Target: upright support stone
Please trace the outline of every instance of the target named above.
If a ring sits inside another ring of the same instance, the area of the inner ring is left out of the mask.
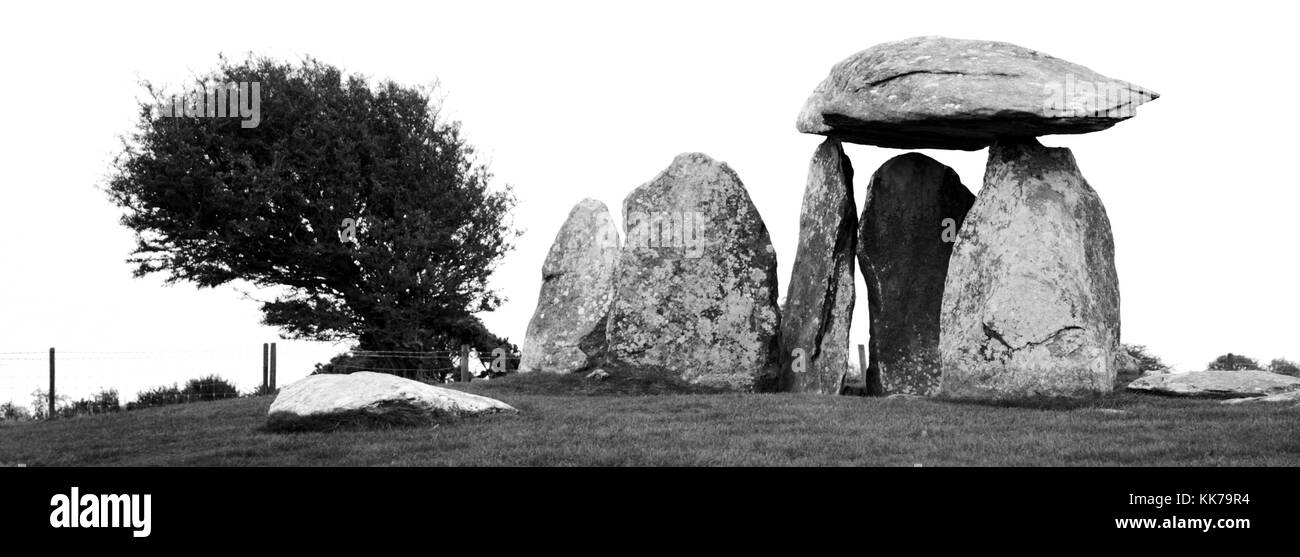
[[[1119,295],[1110,224],[1100,198],[1083,178],[1069,149],[1044,147],[1032,138],[995,143],[990,149],[983,190],[961,229],[952,257],[944,293],[940,343],[943,363],[941,394],[952,397],[1001,399],[1034,396],[1079,396],[1110,391],[1115,377],[1114,354],[1119,348]]]
[[[906,394],[929,396],[937,391],[941,374],[940,345],[940,315],[945,280],[956,235],[975,199],[952,169],[922,154],[910,153],[890,159],[875,172],[868,186],[861,219],[858,256],[867,289],[870,313],[869,366],[867,374],[867,392],[873,395]]]
[[[854,283],[854,257],[857,227],[856,208],[852,189],[853,169],[839,142],[829,138],[816,149],[811,162],[801,209],[799,243],[782,315],[781,355],[782,385],[785,391],[838,394],[851,363],[849,333],[855,300]]]
[[[536,309],[527,329],[520,365],[520,372],[538,371],[564,373],[579,371],[602,363],[606,348],[606,321],[612,294],[613,272],[619,250],[619,235],[606,206],[598,200],[585,199],[573,207],[550,249],[542,270],[543,280]]]

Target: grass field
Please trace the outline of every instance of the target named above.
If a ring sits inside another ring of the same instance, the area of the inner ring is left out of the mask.
[[[1216,401],[1167,398],[1125,393],[1082,402],[1042,401],[1006,406],[936,401],[822,396],[700,393],[681,386],[639,381],[592,382],[577,376],[541,376],[533,374],[457,387],[511,403],[522,412],[450,421],[426,427],[303,433],[271,433],[264,428],[271,396],[189,404],[44,422],[0,425],[0,465],[219,465],[223,466],[308,465],[647,465],[651,466],[788,465],[952,466],[957,465],[1191,465],[1300,466],[1300,410],[1289,405],[1220,405]]]

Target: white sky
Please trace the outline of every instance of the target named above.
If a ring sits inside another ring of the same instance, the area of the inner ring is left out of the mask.
[[[808,159],[821,138],[794,131],[799,107],[835,62],[874,44],[919,35],[1001,40],[1040,50],[1158,91],[1164,97],[1139,109],[1136,118],[1099,134],[1047,137],[1044,144],[1070,147],[1108,209],[1116,240],[1124,341],[1144,344],[1182,370],[1196,369],[1223,352],[1300,359],[1296,206],[1300,192],[1289,177],[1299,117],[1284,103],[1297,88],[1295,22],[1285,3],[1237,1],[1228,9],[1132,2],[696,2],[624,2],[198,3],[11,3],[0,23],[0,52],[6,77],[0,93],[7,133],[0,134],[3,281],[0,290],[0,352],[204,350],[160,359],[60,360],[61,389],[75,396],[94,386],[117,387],[127,399],[140,388],[218,372],[247,390],[260,382],[260,343],[276,339],[276,330],[260,326],[257,305],[230,288],[200,291],[189,285],[163,287],[159,278],[133,279],[125,261],[133,239],[100,189],[121,136],[132,129],[141,79],[174,86],[213,67],[220,52],[239,59],[247,52],[295,60],[307,54],[349,70],[410,85],[442,81],[448,115],[460,120],[501,181],[516,186],[516,223],[526,231],[493,280],[510,302],[484,319],[494,331],[520,343],[536,302],[542,260],[570,207],[586,196],[601,199],[618,215],[623,197],[685,151],[702,151],[736,168],[768,226],[779,257],[782,294],[790,275]],[[45,381],[44,362],[0,360],[0,400],[20,400]],[[281,384],[302,377],[339,347],[279,340]],[[924,151],[954,168],[973,191],[981,184],[985,152]],[[900,151],[850,145],[859,204],[873,169]],[[853,342],[866,343],[866,298],[860,280]]]

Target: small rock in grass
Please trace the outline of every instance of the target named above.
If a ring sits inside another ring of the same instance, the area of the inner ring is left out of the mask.
[[[602,369],[596,369],[587,375],[585,379],[600,381],[602,381],[610,377],[610,374]]]
[[[894,394],[884,397],[888,400],[901,400],[905,401],[922,400],[926,399],[927,397],[919,395],[909,394],[905,394],[902,393],[898,394]]]
[[[1113,415],[1117,416],[1130,414],[1130,412],[1124,410],[1108,408],[1095,408],[1093,409],[1088,409],[1089,412],[1097,413],[1107,415]]]

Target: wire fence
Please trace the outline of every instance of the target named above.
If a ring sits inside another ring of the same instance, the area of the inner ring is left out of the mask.
[[[104,413],[175,404],[228,399],[242,396],[271,394],[278,391],[278,352],[276,343],[264,343],[259,352],[251,346],[194,350],[74,351],[57,350],[0,352],[0,420],[21,420]],[[377,351],[349,350],[315,366],[310,372],[346,374],[361,371],[387,373],[429,383],[457,382],[496,378],[518,370],[520,356],[509,347],[475,347],[464,345],[457,351],[428,351],[406,350]]]
[[[519,366],[520,356],[504,347],[492,348],[477,348],[464,345],[460,351],[373,351],[351,350],[336,358],[324,367],[326,373],[349,373],[359,371],[369,371],[389,373],[426,382],[437,383],[457,382],[499,377],[517,370]]]

